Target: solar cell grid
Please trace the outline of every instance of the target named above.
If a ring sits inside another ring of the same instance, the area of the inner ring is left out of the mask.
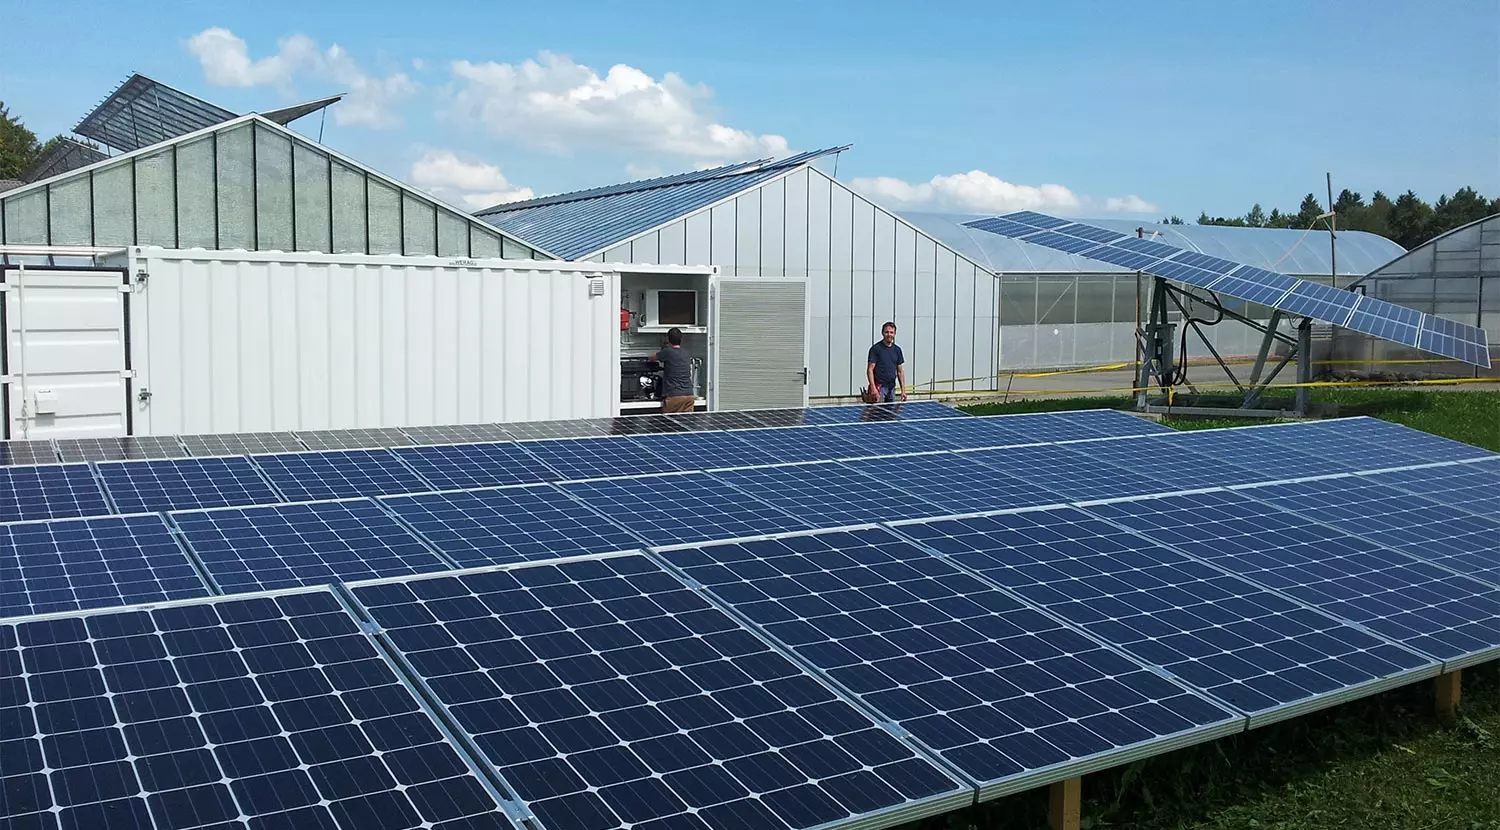
[[[776,410],[752,410],[745,412],[761,427],[787,427],[803,425],[809,423],[808,415],[813,409],[778,409]],[[896,420],[887,410],[879,408],[876,414],[881,416],[880,420]],[[871,409],[876,410],[876,406]]]
[[[1146,266],[1152,274],[1202,288],[1207,288],[1218,283],[1223,276],[1221,272],[1207,270],[1174,260],[1153,262]]]
[[[866,529],[674,550],[665,554],[669,561],[857,697],[905,729],[983,786],[981,799],[1036,785],[1027,775],[1037,772],[1059,779],[1118,762],[1110,757],[1130,747],[1176,739],[1180,745],[1239,730],[1243,722],[1215,705],[883,529]]]
[[[1278,302],[1297,282],[1294,278],[1246,267],[1224,276],[1213,283],[1213,291],[1268,306],[1275,306]]]
[[[607,436],[611,434],[612,419],[595,419],[516,422],[506,423],[502,425],[507,435],[516,440],[550,439]]]
[[[1358,450],[1368,453],[1377,448],[1381,454],[1374,459],[1384,465],[1388,460],[1399,461],[1401,456],[1410,459],[1409,464],[1423,464],[1442,461],[1455,461],[1491,457],[1494,453],[1476,446],[1391,422],[1365,416],[1359,416],[1290,425],[1319,436],[1317,440],[1306,443],[1310,451],[1323,456],[1344,446],[1358,445]]]
[[[1199,268],[1222,275],[1241,267],[1239,263],[1192,251],[1183,251],[1172,257],[1172,262]]]
[[[415,445],[473,443],[508,441],[511,437],[501,424],[482,423],[475,424],[404,427],[400,430]]]
[[[609,420],[607,435],[639,435],[659,433],[675,433],[687,430],[686,425],[676,419],[663,414],[647,414],[618,417]]]
[[[875,458],[838,462],[843,466],[879,481],[886,481],[917,498],[911,500],[895,498],[890,508],[892,514],[907,518],[964,514],[1061,503],[1065,500],[1062,496],[1019,477],[1008,475],[962,456],[950,453]]]
[[[1434,661],[1221,570],[1134,535],[1072,507],[902,525],[900,530],[1150,665],[1159,666],[1195,689],[1204,690],[1250,716],[1252,727],[1436,674],[1439,667]]]
[[[557,472],[559,480],[572,480],[667,472],[679,470],[684,466],[651,452],[624,436],[610,437],[566,439],[546,439],[520,442],[519,446],[547,466]]]
[[[388,497],[379,500],[443,554],[465,568],[600,553],[607,553],[638,548],[640,543],[633,535],[548,484]]]
[[[1362,296],[1352,291],[1338,289],[1307,280],[1299,280],[1299,284],[1278,305],[1282,310],[1343,326],[1347,319]]]
[[[1357,305],[1352,315],[1344,325],[1348,328],[1400,343],[1415,344],[1423,315],[1417,310],[1388,303],[1373,303],[1367,298]]]
[[[537,483],[556,480],[559,475],[514,442],[485,443],[405,447],[391,451],[433,486],[429,488],[442,490]]]
[[[1060,423],[1104,437],[1118,437],[1155,434],[1173,434],[1175,430],[1158,422],[1139,417],[1115,409],[1096,409],[1048,413],[1044,415],[1050,422]],[[1037,416],[1015,416],[1018,420]]]
[[[378,428],[302,431],[295,434],[309,450],[375,449],[409,445],[413,442],[398,428]]]
[[[1093,442],[1076,445],[1039,445],[968,451],[961,452],[961,456],[1002,472],[1021,477],[1042,488],[1060,495],[1067,501],[1081,501],[1137,495],[1177,489],[1171,480],[1121,467],[1096,463],[1089,454]]]
[[[1155,538],[1170,538],[1172,547],[1344,620],[1351,620],[1390,640],[1445,661],[1480,662],[1500,655],[1500,590],[1299,514],[1286,512],[1251,496],[1274,488],[1257,488],[1240,492],[1219,491],[1197,495],[1149,499],[1091,507],[1089,512]],[[1180,521],[1185,514],[1194,517],[1190,523]]]
[[[1464,362],[1488,368],[1490,364],[1488,338],[1483,330],[1430,314],[1424,314],[1416,345],[1423,350],[1455,358]]]
[[[706,473],[689,473],[589,481],[559,484],[562,490],[638,536],[652,547],[776,533],[807,527],[801,521]]]
[[[809,527],[826,528],[880,521],[908,510],[917,510],[927,516],[939,508],[899,489],[841,464],[829,462],[815,462],[802,464],[714,472],[714,477],[803,521]]]
[[[115,438],[87,438],[59,439],[55,442],[59,457],[65,462],[106,461],[146,459],[178,458],[187,456],[188,452],[175,437],[150,436]]]
[[[1001,235],[1015,237],[1022,237],[1036,232],[1038,228],[1033,226],[998,218],[987,218],[964,223],[966,226]]]
[[[818,406],[800,410],[784,410],[788,412],[803,413],[803,420],[799,423],[818,424],[855,423],[873,421],[950,419],[957,418],[965,419],[969,416],[959,410],[936,401],[910,401],[902,403],[859,405]],[[759,417],[764,410],[752,413]],[[767,424],[778,426],[784,424]]]
[[[55,464],[51,465],[0,467],[0,522],[102,515],[112,512],[89,466],[84,464]]]
[[[724,828],[813,828],[872,813],[899,810],[913,818],[944,811],[972,799],[973,790],[959,785],[810,675],[642,555],[625,556],[354,586],[354,594],[459,725],[545,827],[596,830],[631,827],[700,830]]]
[[[159,515],[138,515],[0,524],[0,618],[209,596],[209,590]]]
[[[1391,485],[1485,517],[1500,517],[1500,458],[1467,464],[1450,464],[1369,474],[1372,480]]]
[[[151,461],[101,462],[96,465],[100,479],[119,513],[162,512],[171,510],[272,503],[284,500],[245,457],[209,457]]]
[[[282,452],[294,452],[306,449],[293,432],[273,433],[206,434],[182,436],[181,440],[191,456],[201,456],[249,455]]]
[[[842,441],[861,447],[860,456],[869,456],[949,450],[964,447],[963,442],[955,440],[939,428],[914,422],[894,422],[896,423],[832,425],[818,428]]]
[[[1292,510],[1352,534],[1363,535],[1408,554],[1484,580],[1492,584],[1500,584],[1500,517],[1480,517],[1443,503],[1381,484],[1378,476],[1347,476],[1248,489],[1242,492],[1258,500]]]
[[[1061,219],[1032,211],[1018,211],[997,218],[1039,228],[1056,228],[1071,224],[1068,220]]]
[[[448,570],[453,566],[429,549],[376,504],[364,498],[351,500],[172,513],[172,519],[217,586],[225,593],[243,593]]]
[[[43,464],[54,464],[60,461],[52,442],[39,440],[15,440],[13,441],[0,441],[0,466]]]
[[[1099,243],[1108,243],[1127,238],[1125,234],[1085,224],[1074,223],[1058,227],[1057,232],[1089,240]]]
[[[253,457],[254,462],[285,497],[278,501],[310,501],[428,491],[437,489],[406,465],[390,450],[344,450],[263,455]]]
[[[1056,231],[1047,230],[1025,237],[1025,241],[1067,253],[1078,254],[1099,247],[1099,243],[1093,241],[1072,236]]]
[[[673,421],[687,431],[726,430],[748,429],[767,425],[756,419],[751,412],[733,411],[705,411],[703,412],[678,413],[667,416]]]
[[[631,441],[660,457],[702,470],[770,464],[777,463],[777,456],[754,442],[744,440],[731,432],[687,432],[687,433],[652,435],[631,437]]]
[[[1201,454],[1222,463],[1251,465],[1262,472],[1262,479],[1266,481],[1353,472],[1358,462],[1343,463],[1305,451],[1299,442],[1275,439],[1266,435],[1273,427],[1239,427],[1185,432],[1153,439],[1169,447],[1164,452],[1186,451]]]
[[[1160,258],[1142,253],[1125,250],[1107,246],[1100,246],[1087,252],[1087,258],[1114,264],[1130,270],[1141,270],[1147,266],[1160,262]]]
[[[1117,440],[1099,440],[1067,445],[1073,451],[1086,454],[1093,463],[1104,469],[1115,468],[1146,476],[1158,483],[1153,488],[1143,492],[1202,489],[1263,481],[1270,477],[1266,472],[1237,465],[1189,450],[1171,446],[1154,437]]]
[[[0,673],[8,693],[0,697],[0,751],[5,763],[4,815],[11,827],[142,828],[296,827],[347,830],[430,827],[436,830],[514,830],[489,791],[335,598],[325,591],[264,598],[234,599],[0,624]]]
[[[984,448],[1033,443],[1039,440],[1030,435],[1024,426],[1025,422],[1011,416],[983,416],[959,419],[937,419],[932,421],[914,422],[913,426],[954,443],[971,448]]]
[[[737,433],[737,437],[752,443],[777,459],[777,463],[793,463],[859,457],[875,454],[865,447],[854,441],[841,438],[838,433],[814,427],[786,428],[748,430]]]

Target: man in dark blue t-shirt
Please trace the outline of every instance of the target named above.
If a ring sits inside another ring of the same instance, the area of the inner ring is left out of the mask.
[[[904,372],[904,358],[901,347],[895,344],[896,324],[888,321],[882,325],[882,339],[870,347],[867,360],[867,380],[871,388],[878,390],[877,394],[879,402],[893,402],[897,396],[903,401],[907,399]]]

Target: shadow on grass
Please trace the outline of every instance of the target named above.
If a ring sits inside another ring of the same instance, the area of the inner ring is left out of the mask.
[[[1500,727],[1500,663],[1465,670],[1465,715],[1454,725],[1444,725],[1435,717],[1433,683],[1423,682],[1277,724],[1084,777],[1084,827],[1147,830],[1257,827],[1299,830],[1329,827],[1427,828],[1451,825],[1459,830],[1500,827]],[[1048,827],[1046,790],[1034,790],[910,826],[915,830],[1023,830]]]

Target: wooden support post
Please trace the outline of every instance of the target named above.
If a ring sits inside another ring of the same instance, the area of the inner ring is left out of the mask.
[[[1050,822],[1052,830],[1081,830],[1081,779],[1077,777],[1053,783],[1050,787]]]
[[[1462,684],[1461,679],[1461,669],[1450,672],[1436,677],[1436,711],[1439,717],[1446,719],[1452,719],[1456,715],[1461,699]]]

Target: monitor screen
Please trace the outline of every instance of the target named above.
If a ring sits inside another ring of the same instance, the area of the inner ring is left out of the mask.
[[[690,290],[661,290],[656,293],[657,305],[657,324],[667,326],[697,326],[697,292]]]

